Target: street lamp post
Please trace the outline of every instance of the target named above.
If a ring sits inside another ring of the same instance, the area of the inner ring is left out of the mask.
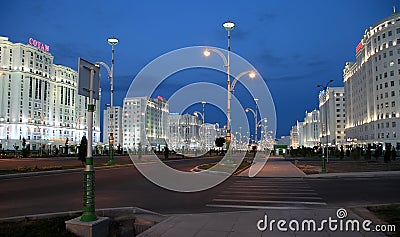
[[[203,113],[201,113],[197,111],[194,112],[195,117],[196,116],[200,115],[202,119],[202,129],[203,127],[202,131],[203,129],[202,140],[203,140],[202,144],[202,148],[204,147],[205,141],[205,137],[204,130],[205,132],[204,127],[204,104],[203,106]]]
[[[110,92],[109,121],[109,125],[110,129],[109,134],[109,157],[108,164],[110,165],[114,163],[114,119],[113,100],[113,96],[114,88],[113,84],[114,78],[114,46],[118,44],[119,40],[114,37],[112,37],[107,39],[108,43],[112,46],[112,52],[111,69],[106,63],[102,62],[96,62],[96,64],[99,64],[105,67],[108,73],[108,77],[110,82]]]
[[[228,21],[222,24],[226,31],[227,29],[228,37],[228,45],[227,64],[227,84],[228,88],[227,95],[227,135],[226,133],[227,141],[227,151],[229,150],[229,146],[231,141],[231,120],[230,116],[231,112],[230,109],[231,92],[230,73],[230,31],[234,29],[235,24],[232,22]]]
[[[111,128],[109,138],[109,159],[108,164],[110,164],[110,165],[114,163],[114,135],[113,137],[114,129],[114,117],[113,100],[113,96],[114,88],[113,90],[114,70],[114,46],[118,44],[119,40],[114,37],[110,37],[112,38],[108,38],[108,43],[111,45],[112,49],[112,55],[110,79],[110,122]]]
[[[321,172],[324,173],[326,173],[326,162],[328,162],[328,139],[327,135],[328,121],[328,117],[327,113],[328,109],[327,99],[326,101],[327,95],[326,96],[327,89],[329,84],[333,82],[333,80],[329,80],[323,88],[324,92],[325,113],[325,134],[325,138],[326,142],[325,146],[326,152],[326,156],[325,158],[325,154],[323,151],[322,158],[322,168]],[[319,83],[317,86],[318,87],[322,87]],[[322,126],[321,129],[322,131]]]
[[[257,144],[257,129],[258,131],[257,125],[258,127],[257,118],[257,112],[250,108],[246,108],[245,111],[248,112],[252,112],[254,117],[255,129],[254,143]]]

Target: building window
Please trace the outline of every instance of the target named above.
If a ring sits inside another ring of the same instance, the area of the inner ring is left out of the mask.
[[[395,107],[395,101],[392,101],[392,107]]]
[[[392,127],[396,127],[396,122],[392,122]]]

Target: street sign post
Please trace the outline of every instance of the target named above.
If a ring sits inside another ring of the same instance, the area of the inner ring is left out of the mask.
[[[87,152],[86,163],[84,171],[84,185],[83,208],[83,213],[80,220],[84,222],[88,222],[97,220],[97,217],[95,213],[95,174],[93,164],[92,149],[93,131],[93,115],[95,108],[94,100],[97,95],[97,100],[99,97],[99,76],[100,68],[93,64],[83,59],[79,58],[79,66],[78,68],[79,78],[78,82],[79,86],[78,94],[90,97],[87,110],[87,126],[88,130],[87,135]]]

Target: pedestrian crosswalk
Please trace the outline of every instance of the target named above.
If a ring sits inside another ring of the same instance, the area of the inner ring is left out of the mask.
[[[322,206],[326,205],[322,198],[301,178],[257,178],[237,177],[230,186],[226,188],[209,202],[206,206],[213,207],[224,207],[257,209],[268,208],[279,209],[292,208],[290,209],[300,208]]]

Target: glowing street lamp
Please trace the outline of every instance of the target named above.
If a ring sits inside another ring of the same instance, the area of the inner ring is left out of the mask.
[[[96,64],[99,64],[105,67],[108,73],[108,77],[110,82],[110,95],[109,116],[109,122],[110,126],[109,137],[109,157],[108,164],[111,164],[110,165],[114,163],[114,118],[113,99],[113,95],[114,89],[113,83],[114,79],[114,46],[118,44],[119,40],[115,37],[107,38],[107,42],[111,45],[112,49],[112,52],[111,69],[106,63],[102,62],[96,62]]]
[[[324,103],[326,103],[325,106],[325,138],[326,142],[325,146],[326,150],[326,156],[325,158],[325,154],[323,151],[322,158],[322,173],[326,173],[326,163],[328,160],[328,139],[327,135],[328,123],[328,116],[327,114],[328,106],[326,98],[327,94],[326,95],[327,89],[329,84],[333,82],[333,80],[329,80],[323,88],[324,94]],[[317,86],[318,87],[322,87],[319,83]],[[322,126],[321,129],[322,131]]]

